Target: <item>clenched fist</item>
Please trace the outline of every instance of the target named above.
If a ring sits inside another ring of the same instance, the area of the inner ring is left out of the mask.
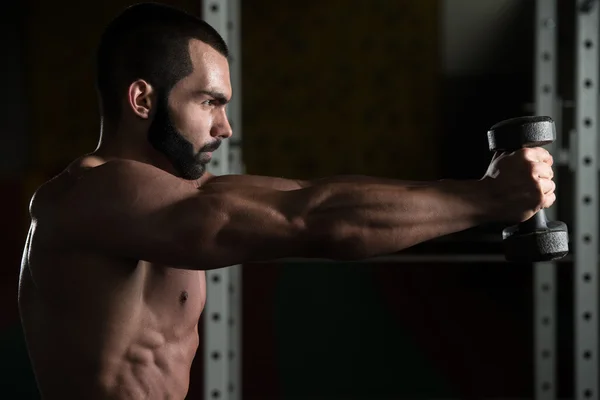
[[[556,200],[555,192],[554,174],[552,169],[553,159],[548,151],[540,147],[524,148],[512,152],[496,153],[493,158],[484,176],[481,180],[488,192],[492,205],[495,210],[498,222],[515,223],[524,221],[530,218],[541,209],[550,207]]]

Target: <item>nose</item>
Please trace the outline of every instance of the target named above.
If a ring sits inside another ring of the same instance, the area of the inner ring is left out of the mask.
[[[226,139],[232,136],[232,128],[229,122],[226,112],[224,107],[219,110],[217,115],[214,121],[213,127],[211,132],[211,136],[220,138],[221,139]]]

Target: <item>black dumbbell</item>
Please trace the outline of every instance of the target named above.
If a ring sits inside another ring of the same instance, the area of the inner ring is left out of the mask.
[[[503,230],[503,240],[505,256],[508,261],[525,262],[536,262],[560,259],[568,254],[568,229],[565,223],[558,221],[549,221],[543,209],[528,220],[513,226],[508,227]],[[506,120],[493,125],[488,132],[489,149],[493,152],[508,152],[527,147],[539,147],[551,143],[555,140],[555,126],[552,118],[544,116],[525,116]]]

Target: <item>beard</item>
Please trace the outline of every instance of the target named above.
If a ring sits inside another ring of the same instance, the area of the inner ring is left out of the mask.
[[[148,140],[153,147],[159,152],[164,155],[182,179],[190,180],[198,180],[206,171],[206,166],[211,159],[204,154],[215,150],[220,146],[220,139],[202,147],[197,153],[194,153],[193,146],[175,127],[170,117],[168,107],[168,100],[166,95],[157,95],[157,109],[153,120],[148,131]]]

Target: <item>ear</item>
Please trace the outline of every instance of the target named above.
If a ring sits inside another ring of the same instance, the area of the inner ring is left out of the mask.
[[[149,119],[153,103],[155,91],[152,86],[144,80],[139,79],[131,84],[128,89],[128,105],[135,115],[143,119]]]

